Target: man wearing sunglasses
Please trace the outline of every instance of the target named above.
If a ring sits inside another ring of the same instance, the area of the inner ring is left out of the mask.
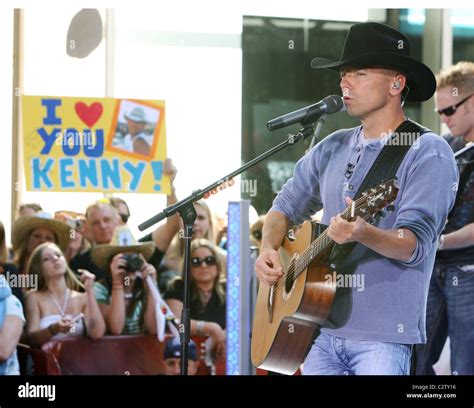
[[[110,202],[112,206],[116,208],[119,214],[121,220],[121,224],[123,225],[127,224],[128,220],[130,217],[130,210],[126,201],[122,199],[119,197],[107,197]]]
[[[427,310],[427,344],[422,346],[417,346],[417,374],[434,374],[433,365],[439,358],[447,337],[450,337],[451,369],[452,374],[474,375],[474,148],[457,157],[460,174],[460,180],[455,205],[448,217],[448,221],[440,237],[434,270],[431,279]],[[448,126],[450,134],[444,137],[455,152],[463,148],[469,143],[474,141],[474,62],[461,62],[438,74],[437,79],[436,104],[442,122]]]

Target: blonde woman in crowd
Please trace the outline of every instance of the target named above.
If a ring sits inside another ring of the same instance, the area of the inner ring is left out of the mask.
[[[194,203],[194,206],[196,210],[197,216],[193,226],[193,239],[203,238],[215,244],[215,233],[212,213],[209,207],[203,199]],[[184,241],[178,233],[174,238],[165,256],[166,265],[172,270],[177,272],[181,270],[181,265],[184,254]],[[220,248],[218,250],[221,256],[225,257],[226,252]]]
[[[191,246],[191,296],[190,301],[191,317],[191,334],[200,336],[209,335],[213,341],[213,348],[217,359],[223,358],[225,354],[226,324],[226,300],[225,287],[221,281],[223,269],[223,261],[217,246],[206,239],[199,238],[192,241]],[[175,278],[163,296],[176,317],[180,319],[183,306],[183,278]]]
[[[81,276],[82,284],[68,266],[64,255],[60,248],[54,243],[43,243],[34,250],[28,265],[28,273],[32,276],[37,276],[37,290],[31,290],[25,295],[26,332],[31,345],[39,347],[50,340],[67,336],[82,336],[86,335],[94,339],[102,337],[105,331],[105,324],[94,294],[94,284],[95,276],[89,272],[84,270]],[[85,289],[85,293],[80,293],[79,289]]]

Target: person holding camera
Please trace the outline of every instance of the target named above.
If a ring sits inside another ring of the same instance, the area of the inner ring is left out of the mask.
[[[88,206],[85,212],[86,222],[84,226],[84,234],[90,241],[92,246],[110,244],[113,236],[114,230],[122,225],[121,212],[110,203],[109,199],[101,199]],[[166,222],[161,224],[153,231],[140,239],[141,242],[153,241],[155,246],[153,257],[149,261],[156,266],[159,265],[173,238],[180,228],[180,218],[178,213],[168,218]],[[70,262],[71,269],[76,272],[80,269],[87,269],[97,277],[97,280],[104,279],[106,275],[105,270],[101,268],[92,260],[91,256],[92,250],[88,249],[72,258]],[[177,200],[173,183],[177,173],[177,169],[173,164],[171,159],[166,159],[163,163],[163,174],[169,177],[171,184],[171,192],[167,197],[167,206],[175,204]]]
[[[105,278],[95,284],[95,295],[106,324],[107,330],[111,335],[148,333],[153,334],[157,332],[154,300],[145,280],[149,274],[156,283],[157,273],[155,267],[148,262],[156,247],[152,241],[138,244],[128,227],[124,226],[116,228],[111,244],[98,245],[92,248],[91,256],[94,263],[99,267],[107,271]]]

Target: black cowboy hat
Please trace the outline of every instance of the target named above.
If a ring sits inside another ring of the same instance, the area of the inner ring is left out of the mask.
[[[407,85],[409,89],[406,101],[426,101],[433,95],[436,89],[436,79],[429,67],[410,56],[410,44],[408,38],[396,30],[384,24],[369,22],[367,23],[358,23],[351,26],[344,44],[342,55],[339,61],[332,61],[322,58],[314,58],[311,63],[312,68],[327,68],[337,71],[343,66],[349,66],[357,68],[368,67],[378,67],[396,70],[404,74],[407,78]]]

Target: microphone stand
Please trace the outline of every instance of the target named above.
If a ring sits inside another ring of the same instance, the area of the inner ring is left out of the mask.
[[[315,124],[307,124],[296,134],[289,134],[286,141],[281,143],[245,164],[233,172],[202,189],[195,190],[189,196],[175,204],[171,205],[138,226],[139,230],[142,231],[170,216],[179,213],[183,221],[185,227],[184,232],[185,245],[184,264],[184,287],[183,306],[180,325],[181,355],[181,375],[188,375],[188,349],[190,337],[190,249],[193,225],[196,218],[196,213],[193,203],[203,198],[207,198],[210,193],[214,194],[225,188],[228,183],[236,176],[283,149],[305,139],[313,134],[315,130]]]
[[[323,125],[324,125],[326,117],[326,115],[322,115],[318,120],[316,124],[316,126],[308,151],[309,151],[313,148],[316,143],[317,138],[319,137],[319,132],[320,134]]]

